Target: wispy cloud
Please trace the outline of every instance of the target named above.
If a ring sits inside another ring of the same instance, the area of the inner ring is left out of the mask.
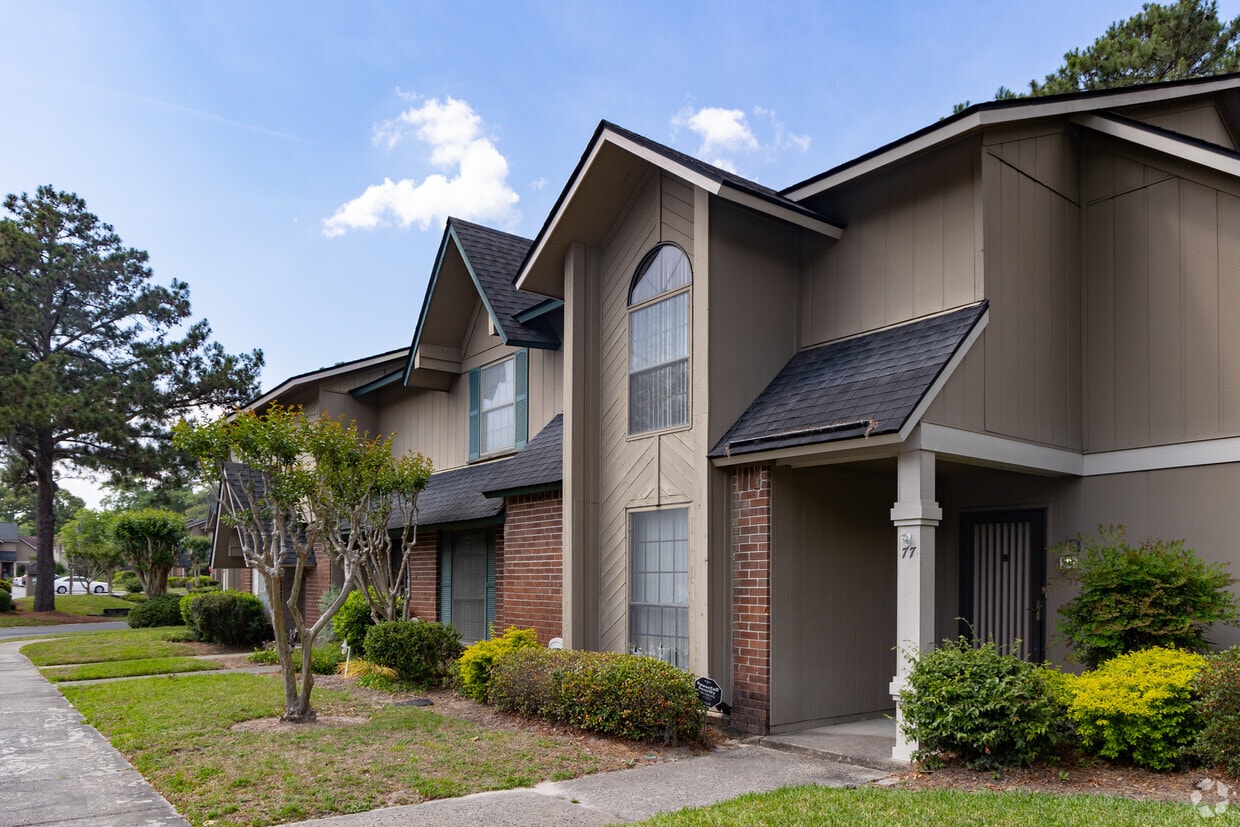
[[[334,238],[354,229],[372,229],[387,226],[406,228],[416,224],[423,230],[440,224],[450,215],[472,220],[488,220],[506,226],[515,225],[519,217],[516,207],[519,197],[508,183],[509,169],[506,159],[484,133],[484,122],[467,102],[448,97],[429,99],[374,127],[374,143],[390,150],[411,139],[430,147],[429,163],[444,172],[428,174],[420,182],[412,178],[393,181],[386,177],[382,183],[369,186],[361,195],[341,205],[331,217],[323,220],[323,234]]]
[[[700,137],[700,144],[695,154],[703,160],[728,171],[737,172],[739,159],[761,158],[769,161],[779,153],[789,149],[804,152],[810,147],[810,137],[789,132],[773,110],[756,105],[752,112],[752,123],[744,110],[715,107],[686,108],[673,115],[670,124],[674,133],[686,128]]]

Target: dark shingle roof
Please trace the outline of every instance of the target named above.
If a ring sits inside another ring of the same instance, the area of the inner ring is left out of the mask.
[[[0,542],[17,542],[20,538],[19,526],[15,523],[0,523]]]
[[[987,309],[984,302],[959,310],[804,351],[795,355],[711,451],[713,458],[898,432]]]
[[[222,471],[223,483],[243,509],[251,502],[259,504],[266,491],[266,482],[261,473],[241,463],[225,462]],[[297,562],[296,553],[289,544],[283,558],[283,565],[288,566],[295,566]],[[312,549],[307,560],[307,565],[316,565],[316,558]],[[262,519],[265,530],[270,530],[271,518]]]
[[[531,240],[454,218],[448,218],[448,224],[459,240],[463,253],[479,283],[484,299],[493,312],[506,344],[539,347],[558,347],[559,342],[552,332],[523,324],[516,319],[516,315],[546,301],[545,296],[517,290],[512,284],[517,272],[531,245]]]
[[[487,499],[481,492],[488,486],[491,475],[501,471],[512,459],[433,473],[425,490],[420,493],[418,499],[418,524],[423,527],[493,518],[499,514],[503,507],[502,500]],[[399,526],[399,518],[395,517],[389,525],[393,528]]]
[[[501,497],[506,494],[525,490],[550,488],[561,483],[563,476],[563,414],[557,414],[520,452],[492,475],[483,491],[486,497]]]

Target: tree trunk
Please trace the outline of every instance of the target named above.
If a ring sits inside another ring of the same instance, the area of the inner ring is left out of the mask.
[[[52,433],[40,430],[37,434],[37,447],[35,472],[37,484],[36,517],[37,548],[36,563],[37,577],[34,598],[34,611],[55,611],[54,510],[55,484],[53,474],[53,444]]]

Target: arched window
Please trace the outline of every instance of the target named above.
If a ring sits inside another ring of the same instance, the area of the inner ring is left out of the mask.
[[[634,434],[686,425],[689,419],[689,291],[692,275],[688,258],[680,248],[670,244],[663,244],[655,248],[644,257],[635,274],[629,297],[629,433]]]

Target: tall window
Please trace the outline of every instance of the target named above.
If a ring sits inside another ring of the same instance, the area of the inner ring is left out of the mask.
[[[474,460],[490,455],[523,447],[527,441],[528,429],[528,351],[520,350],[509,357],[489,365],[471,370],[469,374],[469,459]]]
[[[634,434],[684,425],[689,421],[689,287],[692,281],[691,269],[686,254],[675,245],[665,244],[657,247],[644,258],[635,276],[629,299],[629,433]]]
[[[630,651],[659,658],[681,668],[688,668],[689,648],[688,621],[688,508],[633,512],[630,517],[631,602],[630,607]]]

